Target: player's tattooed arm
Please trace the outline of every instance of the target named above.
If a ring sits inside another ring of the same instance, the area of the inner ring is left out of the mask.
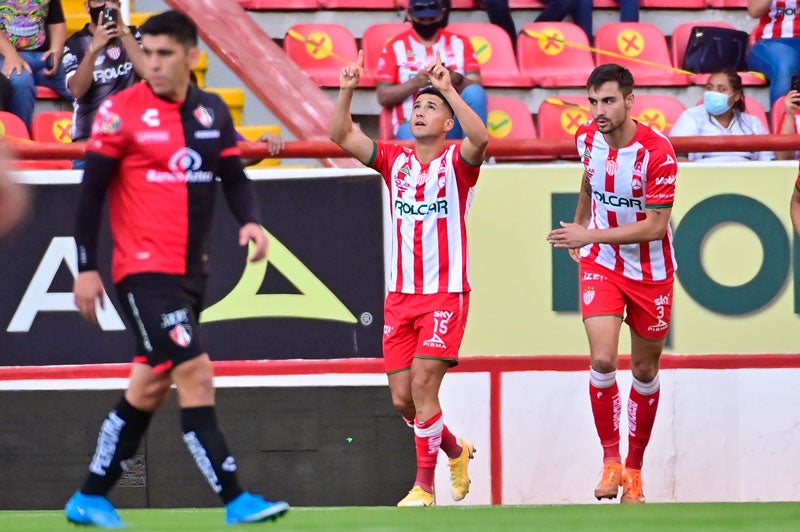
[[[588,174],[585,170],[582,178],[582,189],[585,194],[589,196],[591,196],[592,190],[591,182]]]

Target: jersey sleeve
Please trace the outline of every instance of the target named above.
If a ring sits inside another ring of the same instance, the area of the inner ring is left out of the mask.
[[[124,107],[116,98],[112,97],[103,102],[98,110],[93,121],[90,138],[87,144],[87,151],[93,152],[116,159],[122,158],[127,142],[126,137],[126,127],[120,110]]]
[[[650,157],[647,170],[645,201],[646,208],[671,208],[674,202],[676,178],[678,169],[674,151],[668,140],[659,137],[659,142],[650,151]]]
[[[471,187],[477,183],[480,174],[481,164],[471,164],[462,158],[460,149],[456,148],[453,157],[454,167],[456,178],[460,181]]]

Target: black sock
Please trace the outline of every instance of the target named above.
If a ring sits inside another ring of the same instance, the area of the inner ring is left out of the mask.
[[[99,432],[96,450],[89,467],[90,472],[80,492],[89,495],[106,495],[120,476],[126,466],[125,462],[133,456],[153,414],[140,410],[132,406],[123,396],[114,410],[112,410],[102,424]]]
[[[240,495],[243,491],[238,482],[236,464],[228,449],[224,438],[218,426],[213,406],[181,408],[181,421],[183,432],[183,438],[198,467],[206,478],[214,492],[218,494],[226,505]]]

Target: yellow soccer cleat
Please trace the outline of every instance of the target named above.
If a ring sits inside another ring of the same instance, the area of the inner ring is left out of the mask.
[[[621,499],[621,504],[641,504],[645,503],[645,497],[643,493],[643,485],[640,470],[629,469],[625,469],[622,476],[622,483],[623,491]]]
[[[435,506],[435,495],[426,491],[421,486],[414,486],[409,492],[407,496],[400,501],[397,505],[399,507],[426,507]]]
[[[464,438],[461,439],[462,453],[457,457],[449,460],[451,483],[451,494],[454,501],[460,501],[468,494],[471,481],[468,474],[468,470],[469,460],[473,459],[476,450],[473,444]]]
[[[595,497],[599,500],[605,498],[611,499],[616,498],[622,481],[623,473],[623,467],[620,462],[610,461],[606,461],[603,465],[603,469],[601,473],[601,479],[594,491]]]

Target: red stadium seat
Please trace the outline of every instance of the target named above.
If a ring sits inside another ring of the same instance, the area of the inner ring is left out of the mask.
[[[48,87],[42,86],[36,86],[36,99],[49,99],[60,100],[64,98],[56,91]]]
[[[678,118],[686,109],[683,103],[676,97],[665,95],[635,95],[631,113],[634,118],[649,125],[654,129],[668,135],[673,126]]]
[[[640,0],[639,3],[641,8],[655,8],[678,9],[706,9],[706,0]]]
[[[319,0],[320,6],[325,9],[344,9],[377,10],[392,10],[396,8],[395,0]]]
[[[239,0],[240,5],[247,10],[318,10],[320,6],[318,0]]]
[[[509,8],[514,9],[543,9],[547,5],[539,0],[509,0]]]
[[[490,87],[533,87],[533,82],[529,76],[521,74],[518,69],[511,40],[508,34],[499,26],[489,23],[452,23],[447,26],[447,30],[469,38],[480,65],[482,85]]]
[[[588,106],[588,99],[584,96],[561,96],[548,98],[540,105],[537,117],[539,137],[543,139],[574,139],[575,132],[581,124],[591,119],[591,113]],[[578,159],[577,153],[573,156],[562,156],[568,159]]]
[[[534,139],[538,137],[532,116],[526,104],[517,98],[500,96],[489,96],[488,101],[488,129],[491,139]],[[519,156],[498,157],[498,160],[552,160],[556,157],[544,156],[519,155]]]
[[[747,0],[707,0],[707,7],[712,8],[728,8],[743,9],[747,7]]]
[[[27,128],[24,122],[16,115],[9,112],[0,111],[0,137],[6,137],[26,140],[30,140],[30,136]]]
[[[308,23],[292,25],[289,29],[283,41],[284,50],[313,81],[322,86],[329,87],[339,87],[339,73],[342,67],[349,62],[356,62],[358,54],[355,39],[350,30],[338,24],[321,24]],[[367,72],[361,78],[360,86],[375,86],[374,76]]]
[[[651,24],[640,22],[612,22],[601,26],[595,34],[595,47],[611,52],[615,55],[596,53],[596,64],[617,63],[630,69],[638,86],[684,86],[690,84],[688,76],[674,70],[665,37],[657,27]]]
[[[73,113],[66,111],[46,111],[35,115],[32,125],[32,138],[37,141],[44,142],[51,142],[72,143],[72,125]]]
[[[536,85],[548,87],[584,86],[589,73],[594,69],[595,63],[591,53],[588,49],[589,44],[587,36],[577,25],[566,22],[538,22],[525,25],[517,40],[517,52],[520,71],[531,77]]]
[[[364,51],[364,64],[365,72],[375,76],[377,73],[378,60],[386,42],[403,32],[411,28],[410,23],[377,23],[369,26],[364,30],[361,41],[361,46]]]
[[[734,29],[736,28],[724,21],[708,21],[688,22],[677,25],[673,30],[671,41],[671,56],[674,65],[679,68],[682,66],[684,58],[693,27],[698,26],[710,26]],[[752,86],[765,85],[764,79],[750,72],[738,72],[744,85]],[[700,85],[705,85],[710,74],[695,74],[690,77],[691,82]]]
[[[777,99],[772,105],[770,112],[771,132],[775,134],[780,134],[780,129],[786,113],[785,96]]]

